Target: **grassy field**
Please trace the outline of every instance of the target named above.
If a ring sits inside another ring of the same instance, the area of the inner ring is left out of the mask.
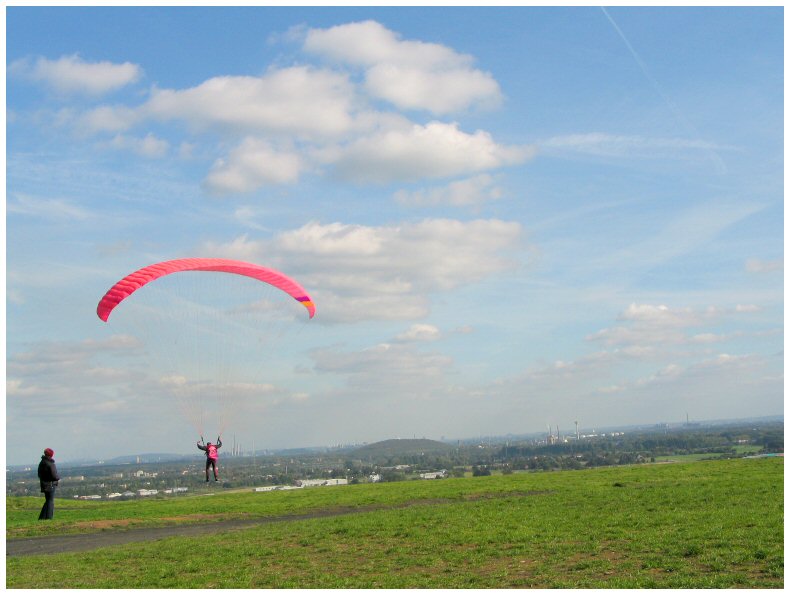
[[[484,477],[317,488],[285,492],[221,494],[168,500],[107,503],[57,501],[55,522],[46,524],[35,521],[42,499],[7,499],[7,536],[107,530],[234,517],[275,516],[338,509],[359,509],[357,514],[262,525],[200,538],[179,537],[70,554],[7,558],[7,588],[506,588],[511,587],[724,588],[783,587],[783,458],[710,461]]]

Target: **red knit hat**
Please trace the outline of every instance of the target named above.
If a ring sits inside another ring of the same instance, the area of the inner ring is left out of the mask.
[[[46,456],[51,458],[54,454],[54,452],[51,448],[47,448],[43,451]]]

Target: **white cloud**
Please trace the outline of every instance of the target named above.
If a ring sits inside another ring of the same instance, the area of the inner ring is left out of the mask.
[[[50,407],[55,407],[60,411],[66,409],[72,412],[86,412],[94,405],[104,389],[112,385],[133,383],[134,376],[130,369],[112,368],[97,363],[96,358],[101,355],[140,354],[140,343],[132,337],[119,335],[103,340],[86,340],[79,342],[55,342],[35,345],[30,351],[9,355],[7,367],[7,389],[11,398],[20,397],[9,402],[9,407],[37,408],[48,402]]]
[[[727,354],[718,354],[714,356],[689,365],[669,364],[648,376],[608,388],[606,392],[615,392],[636,394],[654,390],[665,390],[670,383],[685,392],[691,386],[697,385],[701,382],[708,382],[712,386],[721,384],[721,378],[716,378],[716,374],[729,377],[731,381],[733,376],[750,368],[762,367],[766,362],[755,356],[735,356]]]
[[[166,140],[158,138],[154,135],[150,133],[142,138],[133,137],[122,135],[117,135],[110,141],[109,146],[114,149],[119,150],[130,151],[145,158],[160,158],[166,155],[169,150],[169,144]]]
[[[337,173],[341,178],[359,182],[385,183],[395,181],[414,181],[426,178],[442,178],[489,170],[522,163],[534,155],[533,148],[526,146],[506,146],[497,144],[487,132],[481,131],[470,134],[460,131],[456,123],[448,124],[435,121],[424,126],[415,124],[408,130],[399,129],[386,131],[356,140],[339,151],[334,160]]]
[[[147,123],[182,123],[190,134],[217,133],[223,142],[241,140],[231,153],[216,161],[204,180],[204,187],[213,194],[248,193],[268,184],[294,184],[305,169],[322,173],[321,165],[344,180],[376,183],[471,176],[446,187],[399,197],[410,204],[476,205],[499,197],[501,192],[489,178],[472,175],[522,163],[534,155],[534,147],[498,145],[487,132],[462,133],[457,123],[414,124],[397,111],[381,112],[371,104],[369,94],[388,99],[399,109],[426,109],[438,115],[474,106],[498,104],[502,96],[492,76],[472,67],[472,58],[441,45],[404,40],[378,23],[371,21],[305,32],[305,52],[320,53],[342,63],[333,70],[301,64],[280,68],[274,66],[259,76],[217,76],[185,89],[152,87],[147,99],[139,105],[101,105],[81,113],[68,109],[57,115],[61,126],[69,122],[77,135],[114,134],[109,146],[135,151],[145,157],[160,156],[171,148],[152,135],[130,136],[130,131]],[[74,57],[61,59],[63,71],[103,74],[107,85],[136,80],[134,65],[87,64]],[[348,70],[349,66],[367,68],[365,85],[361,85]],[[15,70],[29,74],[35,69],[20,62]],[[195,140],[180,142],[190,156]]]
[[[626,347],[654,347],[662,345],[703,345],[729,341],[745,335],[741,332],[722,332],[714,328],[690,334],[690,329],[715,325],[729,321],[735,317],[761,311],[757,305],[737,305],[732,308],[709,307],[704,309],[680,308],[671,308],[665,305],[631,304],[617,319],[625,324],[603,329],[587,337],[588,340],[599,341],[607,345]]]
[[[456,69],[445,71],[438,69],[429,70],[424,67],[411,67],[387,64],[371,67],[367,75],[366,89],[374,96],[388,100],[400,109],[409,110],[423,109],[437,115],[460,111],[475,103],[480,103],[487,107],[496,107],[501,99],[498,85],[491,75],[478,70]]]
[[[375,21],[366,21],[337,26],[327,29],[311,29],[306,34],[304,48],[307,52],[320,54],[334,60],[366,68],[366,89],[371,95],[389,101],[401,109],[427,110],[435,114],[445,114],[467,108],[474,105],[495,106],[501,102],[501,94],[498,84],[490,74],[471,68],[472,58],[438,44],[400,39],[398,35]]]
[[[478,220],[467,222],[445,219],[428,219],[421,222],[377,227],[336,223],[326,224],[311,222],[295,230],[285,232],[269,241],[254,241],[242,236],[227,244],[205,245],[206,251],[214,254],[266,263],[286,271],[301,281],[319,305],[322,320],[407,319],[426,315],[430,294],[477,282],[516,266],[517,259],[511,257],[519,248],[522,232],[521,224],[496,220]]]
[[[423,207],[446,205],[451,206],[476,206],[488,201],[499,199],[502,195],[502,189],[494,185],[494,178],[488,174],[482,174],[474,177],[456,181],[442,187],[412,191],[400,190],[394,194],[396,201],[404,205]]]
[[[205,254],[210,254],[222,257],[254,262],[265,252],[264,241],[250,240],[248,235],[244,234],[235,238],[229,242],[223,244],[210,241],[204,244],[201,248]],[[277,263],[271,259],[262,262],[268,266],[281,267],[279,259]]]
[[[763,260],[754,258],[747,260],[745,267],[747,272],[754,273],[765,273],[783,270],[783,259],[773,260]]]
[[[261,77],[241,76],[228,76],[212,78],[195,87],[184,90],[155,89],[147,103],[140,107],[140,112],[147,117],[165,121],[180,120],[195,130],[216,129],[222,131],[227,129],[246,134],[253,132],[311,138],[318,137],[333,137],[345,134],[352,126],[351,110],[353,106],[354,90],[345,74],[299,66],[283,69],[272,69]]]
[[[430,291],[452,289],[460,285],[475,282],[515,265],[513,261],[502,254],[516,248],[522,229],[519,223],[496,220],[478,220],[467,222],[448,219],[428,219],[421,222],[392,226],[368,227],[355,225],[310,223],[297,230],[285,233],[278,237],[276,244],[284,249],[290,259],[300,258],[300,265],[312,269],[311,276],[320,276],[331,287],[336,269],[352,278],[373,280],[385,288],[392,288],[394,283],[402,284],[403,289],[414,288]],[[359,286],[360,280],[353,284]]]
[[[245,424],[259,422],[264,411],[276,405],[303,402],[307,395],[303,392],[293,392],[267,383],[233,382],[222,385],[222,399],[217,399],[217,386],[206,382],[201,389],[210,391],[211,399],[201,399],[198,392],[193,394],[194,385],[168,383],[151,375],[156,363],[144,357],[138,340],[127,336],[114,336],[106,339],[50,343],[33,345],[28,352],[9,355],[6,385],[6,411],[9,421],[9,432],[20,434],[18,427],[37,428],[43,412],[51,412],[53,421],[46,436],[36,437],[61,445],[60,453],[67,458],[97,455],[88,446],[94,439],[115,446],[114,455],[133,451],[141,436],[150,435],[149,440],[183,453],[187,419],[204,415],[215,424],[218,417],[231,418],[234,429],[247,435],[254,429]],[[132,428],[133,436],[127,432],[118,433],[118,428]],[[27,442],[31,436],[16,435],[15,439]]]
[[[267,142],[252,138],[247,138],[231,152],[227,160],[219,159],[214,165],[204,181],[204,185],[212,194],[241,193],[251,192],[267,184],[291,184],[297,182],[302,165],[302,161],[299,155],[291,152],[278,152]]]
[[[396,336],[394,340],[396,342],[406,343],[419,342],[426,342],[438,340],[441,336],[440,330],[435,326],[428,324],[416,324],[411,326],[408,330]]]
[[[397,34],[374,21],[368,21],[345,24],[325,29],[310,29],[306,34],[304,49],[309,52],[322,54],[336,60],[360,66],[373,66],[383,63],[390,63],[414,66],[426,65],[426,67],[459,67],[468,66],[471,62],[471,57],[459,54],[449,48],[437,44],[414,41],[401,41]]]
[[[724,311],[714,308],[698,311],[687,308],[671,308],[664,305],[632,304],[617,318],[627,324],[600,330],[588,337],[589,340],[601,341],[608,345],[637,345],[682,344],[691,341],[685,331],[692,327],[697,327],[717,319],[723,315]]]
[[[713,333],[699,333],[701,334],[694,335],[689,338],[690,343],[708,344],[719,343],[728,340],[729,336]]]
[[[424,318],[430,314],[430,301],[427,296],[407,292],[399,293],[380,292],[381,288],[368,288],[360,287],[353,293],[346,292],[342,295],[335,290],[316,290],[311,293],[314,300],[320,307],[320,316],[316,318],[322,322],[328,322],[346,324],[352,324],[368,320],[411,320]],[[355,279],[348,278],[349,285],[359,283]],[[370,290],[370,294],[365,293]]]
[[[139,80],[142,75],[142,69],[137,65],[128,62],[117,64],[105,61],[92,63],[82,60],[77,54],[69,56],[63,56],[55,61],[40,57],[33,61],[26,59],[14,62],[9,69],[11,74],[15,74],[47,85],[61,93],[68,94],[81,94],[97,96],[122,88]]]
[[[622,320],[640,324],[663,327],[685,327],[700,324],[703,319],[715,315],[718,310],[710,308],[703,312],[696,312],[689,308],[670,308],[665,305],[632,304],[618,317]]]
[[[414,391],[429,391],[428,385],[442,378],[452,364],[452,358],[436,353],[422,353],[407,345],[384,343],[356,352],[342,352],[336,349],[325,349],[316,351],[312,354],[316,371],[324,373],[330,372],[347,376],[351,387],[363,387],[367,390],[379,388],[385,389],[389,398],[393,389],[400,390],[407,388]]]
[[[99,106],[80,115],[75,121],[75,127],[79,134],[114,133],[125,131],[142,121],[141,114],[133,108],[122,106]]]
[[[758,306],[753,304],[737,304],[734,310],[738,313],[753,313],[758,312],[762,309]]]
[[[595,353],[572,361],[556,362],[533,369],[522,375],[505,379],[479,389],[497,403],[500,412],[510,410],[508,417],[521,416],[536,420],[558,420],[565,428],[579,419],[584,427],[614,426],[641,420],[681,420],[687,411],[699,419],[731,418],[774,414],[781,411],[783,393],[780,358],[766,358],[756,355],[718,354],[711,356],[705,351],[690,358],[688,354],[649,353],[629,355],[623,350]]]
[[[296,230],[282,233],[278,240],[278,244],[287,251],[312,253],[318,256],[328,256],[332,257],[341,256],[352,257],[357,255],[362,256],[372,256],[381,252],[384,241],[380,228],[338,223],[322,225],[313,221]]]

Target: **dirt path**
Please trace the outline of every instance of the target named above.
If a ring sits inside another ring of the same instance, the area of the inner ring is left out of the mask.
[[[135,542],[156,540],[174,536],[199,536],[223,531],[243,529],[252,526],[280,522],[339,516],[367,511],[362,509],[319,511],[307,514],[249,519],[236,519],[200,524],[186,524],[163,527],[141,528],[116,531],[104,531],[96,533],[10,539],[6,539],[6,557],[87,551],[99,548]]]
[[[303,514],[253,518],[235,519],[203,523],[173,525],[162,527],[110,530],[86,534],[71,534],[52,536],[6,539],[6,557],[87,551],[99,548],[135,542],[150,541],[175,536],[197,536],[232,530],[238,530],[257,525],[310,519],[334,517],[386,509],[393,510],[417,506],[445,504],[456,501],[443,498],[413,500],[390,506],[373,505],[350,508],[340,508],[315,511]],[[536,490],[523,492],[510,492],[494,494],[467,494],[461,499],[466,501],[490,498],[527,497],[552,494],[552,490]]]

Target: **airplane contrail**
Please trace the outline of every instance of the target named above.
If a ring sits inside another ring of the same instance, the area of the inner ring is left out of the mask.
[[[689,120],[685,118],[679,109],[664,91],[662,87],[657,80],[653,77],[645,64],[620,28],[608,12],[605,7],[600,7],[603,13],[624,43],[645,77],[654,89],[664,101],[677,120],[685,127],[687,131],[698,140],[702,140],[701,136],[698,131]],[[715,151],[709,149],[708,153],[718,174],[727,174],[727,169],[725,163]]]

